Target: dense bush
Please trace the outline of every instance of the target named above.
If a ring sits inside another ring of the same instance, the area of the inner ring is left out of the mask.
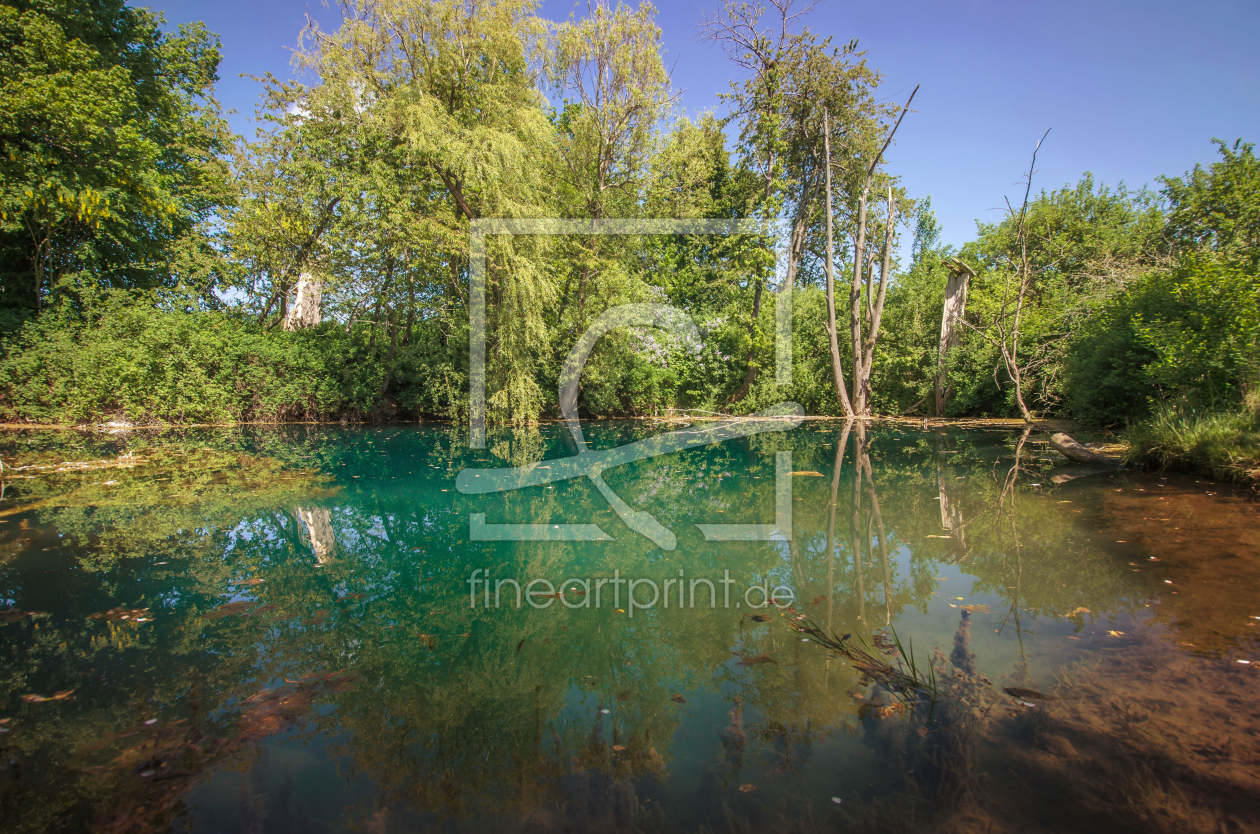
[[[1151,273],[1104,307],[1073,342],[1067,367],[1068,402],[1073,414],[1092,423],[1120,423],[1145,416],[1161,404],[1196,411],[1228,409],[1239,405],[1260,377],[1260,275],[1254,264],[1233,264],[1192,257],[1174,270]]]
[[[174,423],[317,420],[395,416],[399,408],[412,413],[443,413],[458,407],[467,374],[456,367],[459,351],[446,358],[430,344],[432,333],[417,327],[414,342],[389,349],[366,325],[348,329],[333,322],[298,332],[265,329],[233,311],[196,309],[181,305],[182,298],[116,290],[95,295],[70,297],[27,324],[8,343],[0,365],[3,417],[9,421],[74,424],[112,417],[129,421]]]

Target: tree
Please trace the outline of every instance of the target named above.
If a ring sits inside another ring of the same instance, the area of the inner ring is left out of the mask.
[[[302,60],[324,85],[364,101],[371,133],[398,143],[396,161],[406,172],[408,189],[430,197],[426,211],[413,221],[457,281],[449,281],[451,296],[459,296],[469,263],[469,222],[480,217],[551,217],[552,173],[556,169],[554,135],[539,88],[542,24],[526,0],[349,0],[341,4],[343,23],[336,32],[323,32],[312,22]],[[543,313],[555,303],[555,288],[545,269],[546,240],[538,237],[493,238],[487,244],[488,323],[488,407],[492,417],[521,423],[535,420],[545,398],[535,375],[540,357],[547,354],[550,336]]]
[[[1254,154],[1254,144],[1238,139],[1231,148],[1222,140],[1212,140],[1223,159],[1205,167],[1197,165],[1183,177],[1161,177],[1162,192],[1169,204],[1166,235],[1175,253],[1207,249],[1229,257],[1245,256],[1253,258],[1260,249],[1260,162]]]
[[[722,15],[703,23],[704,36],[722,45],[731,60],[750,74],[743,82],[732,82],[730,118],[740,122],[739,152],[745,166],[757,172],[764,186],[749,214],[789,223],[788,260],[782,292],[791,295],[807,257],[824,260],[810,251],[810,241],[825,226],[823,201],[828,158],[843,175],[844,203],[851,203],[859,159],[869,155],[883,130],[880,120],[889,109],[873,96],[881,76],[867,65],[854,40],[840,48],[832,47],[830,38],[820,40],[806,28],[793,33],[794,24],[813,7],[812,3],[795,10],[793,0],[773,0],[769,24],[764,24],[765,6],[727,4]],[[731,400],[746,396],[757,376],[759,365],[750,351],[745,379]],[[749,330],[756,334],[764,284],[756,281]],[[844,226],[852,226],[855,214],[851,212]],[[843,405],[847,398],[836,392]]]
[[[161,32],[162,17],[115,0],[84,4],[56,0],[46,3],[7,2],[0,9],[0,303],[8,309],[10,323],[40,309],[63,278],[110,287],[168,287],[179,280],[180,266],[174,250],[228,200],[225,162],[219,157],[228,147],[227,131],[211,93],[219,59],[218,41],[199,24],[181,26],[174,36]]]

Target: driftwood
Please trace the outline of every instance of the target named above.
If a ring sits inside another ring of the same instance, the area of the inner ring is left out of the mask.
[[[1051,435],[1049,442],[1054,449],[1075,463],[1111,466],[1117,466],[1118,462],[1109,457],[1095,452],[1085,447],[1065,433],[1060,432]]]

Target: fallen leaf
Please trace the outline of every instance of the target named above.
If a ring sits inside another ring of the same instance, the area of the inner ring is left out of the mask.
[[[253,601],[243,600],[221,605],[209,611],[204,615],[206,619],[219,619],[241,613],[255,604]]]
[[[1108,630],[1108,634],[1115,637],[1123,636],[1124,632],[1113,630]]]
[[[15,622],[27,617],[42,617],[47,615],[41,612],[26,611],[15,609],[7,609],[0,612],[0,622]]]
[[[812,604],[816,605],[823,601],[823,600],[827,599],[827,595],[821,595],[813,599]]]
[[[63,690],[55,693],[50,697],[46,697],[35,694],[28,694],[21,696],[23,701],[30,703],[37,703],[66,700],[72,698],[72,694],[75,690]]]
[[[747,617],[755,622],[767,622],[769,619],[768,615],[756,614],[746,615]]]
[[[989,613],[990,609],[988,605],[982,604],[971,604],[960,606],[960,609],[969,613]]]
[[[738,661],[738,664],[748,666],[766,663],[778,663],[766,654],[761,654],[753,658],[745,657]]]
[[[229,586],[237,586],[239,587],[252,586],[264,583],[266,580],[259,578],[254,578],[246,580],[239,580],[228,582]]]
[[[626,748],[622,745],[613,745],[612,750],[619,752],[625,751]]]
[[[1046,700],[1059,700],[1056,697],[1044,694],[1032,689],[1016,687],[1006,687],[1001,691],[1010,696],[1016,698],[1028,698]]]
[[[671,700],[677,703],[682,704],[686,704],[686,699],[678,693],[672,696]]]
[[[119,608],[114,608],[109,610],[88,615],[87,619],[120,621],[132,619],[139,621],[140,616],[149,612],[148,608],[131,609]]]
[[[1089,608],[1081,607],[1077,607],[1072,611],[1067,614],[1068,617],[1073,617],[1079,614],[1088,614],[1092,613]]]
[[[755,784],[747,783],[739,786],[739,791],[742,792],[747,793],[755,790],[756,788]]]
[[[527,638],[522,638],[518,643],[516,647],[516,653],[519,654]]]

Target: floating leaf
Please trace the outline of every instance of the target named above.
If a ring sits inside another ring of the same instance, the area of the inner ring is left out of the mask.
[[[756,786],[750,783],[739,785],[739,791],[745,793],[751,792],[755,790]]]
[[[671,700],[677,703],[682,704],[686,704],[686,699],[678,693],[672,696]]]
[[[28,703],[37,703],[66,700],[71,698],[74,690],[63,690],[55,693],[50,697],[46,697],[35,694],[30,694],[22,695],[22,700]]]
[[[761,654],[754,657],[744,657],[737,661],[740,665],[748,666],[766,663],[778,663],[766,654]]]

